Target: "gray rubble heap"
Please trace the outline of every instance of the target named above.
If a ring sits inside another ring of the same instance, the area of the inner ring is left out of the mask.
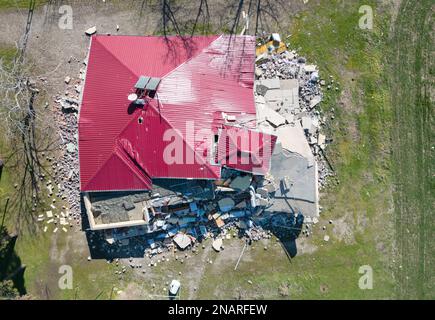
[[[85,68],[80,69],[80,75],[79,79],[67,76],[65,82],[67,87],[66,91],[63,95],[59,94],[54,98],[56,104],[54,111],[60,139],[60,148],[61,150],[59,158],[53,164],[55,177],[55,181],[58,186],[58,191],[62,199],[68,203],[68,211],[71,217],[75,220],[78,226],[81,222],[80,192],[79,179],[78,133],[78,114],[80,97],[82,85],[81,83],[84,78]]]
[[[256,96],[263,96],[270,106],[290,124],[295,121],[300,121],[313,154],[317,162],[318,168],[318,179],[319,187],[323,187],[326,181],[327,176],[332,174],[325,160],[323,151],[326,147],[327,141],[321,127],[326,124],[326,118],[322,116],[318,107],[323,98],[322,87],[326,82],[320,79],[317,66],[308,64],[305,58],[298,55],[297,51],[293,50],[280,53],[268,52],[257,58],[256,69],[255,73],[258,79],[256,82]],[[297,80],[299,86],[297,103],[293,103],[287,107],[285,100],[281,100],[278,106],[274,100],[268,99],[269,92],[275,89],[285,90],[282,80],[287,80],[292,79]],[[278,84],[277,88],[265,86],[263,80],[267,80],[269,84],[273,81]],[[281,89],[278,85],[281,79]]]

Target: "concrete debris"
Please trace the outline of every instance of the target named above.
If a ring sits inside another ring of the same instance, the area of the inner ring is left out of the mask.
[[[97,30],[96,26],[94,26],[89,28],[85,31],[86,36],[87,35],[90,36],[96,33],[97,31]]]
[[[223,243],[223,242],[222,238],[218,238],[214,240],[212,244],[213,249],[218,252],[221,251]]]
[[[74,153],[76,151],[76,147],[75,144],[71,143],[68,143],[66,146],[67,151],[70,153]]]
[[[312,109],[315,108],[321,101],[321,96],[315,96],[310,102],[309,106],[311,110]]]
[[[322,188],[328,176],[332,175],[322,152],[328,143],[328,139],[323,140],[324,136],[320,136],[320,126],[325,123],[324,117],[316,110],[322,100],[321,86],[337,87],[332,76],[328,79],[321,79],[316,65],[306,63],[306,59],[299,56],[297,52],[286,48],[285,50],[262,53],[261,59],[257,59],[256,64],[256,95],[257,113],[261,115],[268,107],[285,118],[285,122],[275,117],[270,121],[265,121],[259,124],[263,131],[273,134],[281,127],[287,125],[293,125],[300,119],[308,145],[302,148],[310,150],[318,165],[318,183]],[[263,39],[265,43],[271,40],[272,36]],[[299,143],[294,143],[291,147],[303,146]],[[285,139],[286,133],[281,135]],[[259,96],[264,100],[260,101]],[[310,159],[310,164],[314,163]],[[291,152],[295,151],[286,149]]]
[[[246,176],[238,176],[233,180],[232,180],[229,187],[239,191],[243,191],[249,188],[249,187],[251,183],[252,176],[248,175],[244,175]]]
[[[188,235],[180,233],[178,233],[173,239],[173,241],[177,244],[180,249],[185,249],[189,246],[190,246],[192,242],[190,237]]]
[[[277,33],[272,33],[270,37],[270,40],[280,43],[281,42],[281,38],[279,34]]]
[[[312,73],[316,71],[317,70],[317,66],[315,65],[305,65],[304,68],[305,72],[308,73]]]
[[[231,198],[224,198],[219,201],[218,202],[219,207],[222,212],[229,212],[235,205],[235,203],[233,199]]]

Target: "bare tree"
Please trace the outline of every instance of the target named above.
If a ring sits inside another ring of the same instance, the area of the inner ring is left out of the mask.
[[[257,2],[255,15],[256,19],[255,28],[255,35],[259,35],[259,29],[270,32],[271,27],[269,23],[270,20],[274,21],[280,27],[279,16],[279,12],[287,12],[286,5],[286,1],[280,0],[256,0]]]
[[[202,23],[205,28],[205,30],[209,31],[210,29],[210,15],[209,8],[207,0],[200,0],[200,4],[198,8],[197,14],[192,28],[191,35],[192,37],[194,33],[195,33],[197,25],[202,15]]]
[[[36,86],[36,82],[30,78],[30,65],[26,59],[26,54],[27,41],[31,26],[35,1],[31,0],[29,4],[29,8],[25,31],[17,46],[16,57],[11,61],[0,60],[0,116],[5,133],[5,138],[10,147],[10,152],[4,160],[10,170],[16,170],[15,187],[17,191],[11,199],[10,209],[17,213],[16,220],[16,229],[20,230],[21,222],[25,221],[29,222],[34,220],[34,212],[41,199],[39,179],[47,173],[40,155],[44,152],[48,152],[54,149],[53,141],[48,139],[51,126],[49,121],[36,111],[35,104],[40,91]]]
[[[161,0],[161,9],[162,23],[163,33],[165,37],[167,37],[168,33],[169,22],[171,24],[177,35],[182,36],[182,33],[180,29],[174,14],[173,7],[171,0]]]

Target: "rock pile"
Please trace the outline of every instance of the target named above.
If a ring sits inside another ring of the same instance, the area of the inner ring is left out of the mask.
[[[320,188],[324,185],[328,176],[332,174],[326,162],[324,151],[329,141],[321,131],[327,120],[318,109],[323,97],[322,87],[327,84],[326,80],[320,78],[318,69],[316,65],[307,64],[306,58],[301,56],[294,50],[281,50],[286,46],[282,43],[279,50],[275,48],[270,48],[265,52],[257,56],[256,67],[255,73],[259,81],[277,79],[281,80],[292,79],[297,80],[298,88],[298,101],[291,105],[291,113],[285,108],[278,108],[275,106],[274,110],[280,114],[290,123],[293,121],[300,121],[313,154],[317,160],[318,166],[318,181]],[[331,76],[328,82],[327,89],[332,89],[339,90],[339,84],[334,82]],[[267,101],[267,87],[265,93],[257,85],[256,89],[257,95],[264,95]],[[284,106],[287,101],[283,101]]]

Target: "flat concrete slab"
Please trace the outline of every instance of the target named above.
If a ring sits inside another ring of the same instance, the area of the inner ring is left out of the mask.
[[[303,215],[313,217],[318,217],[318,202],[317,179],[317,164],[309,166],[306,158],[296,153],[291,153],[284,150],[282,152],[272,155],[272,163],[270,172],[274,178],[276,182],[279,182],[279,187],[275,192],[271,207],[266,210],[268,212],[292,212],[297,213],[301,211]],[[289,187],[286,191],[283,184],[284,177],[288,180]]]

